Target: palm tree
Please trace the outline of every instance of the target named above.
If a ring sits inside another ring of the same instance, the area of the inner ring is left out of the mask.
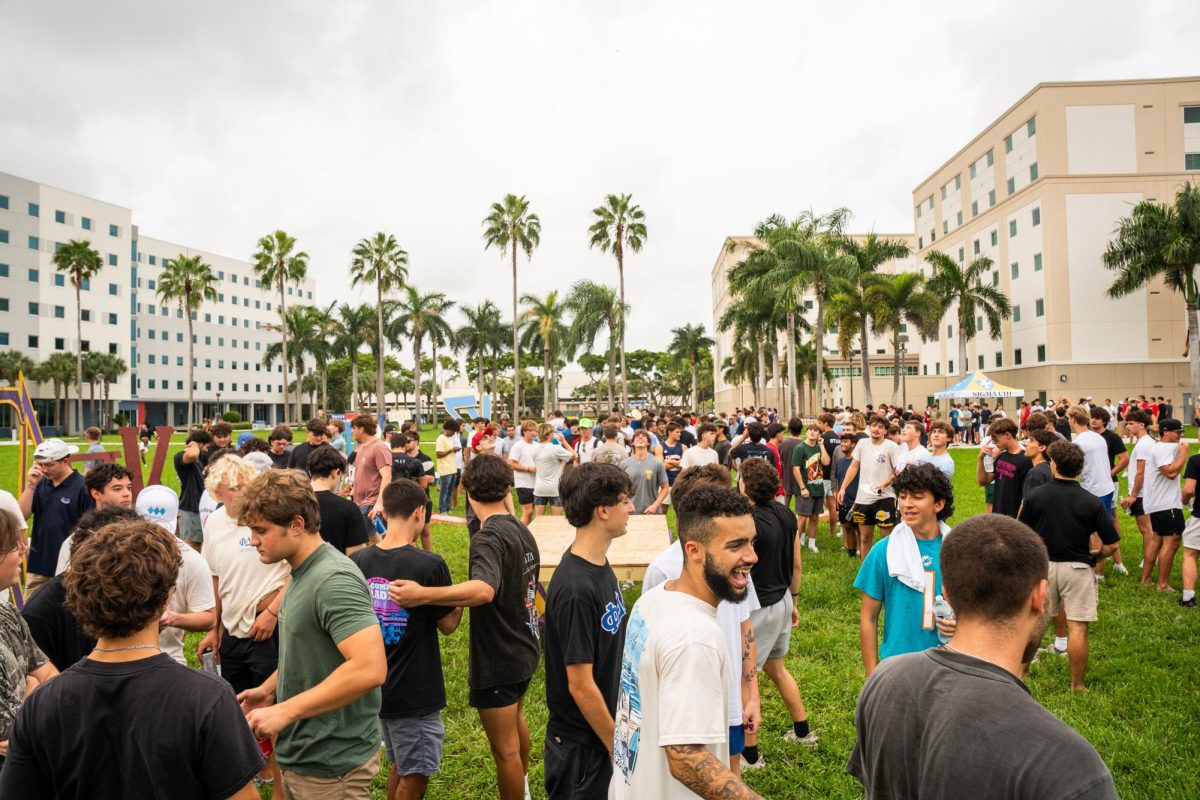
[[[44,361],[35,368],[33,379],[39,382],[48,382],[52,384],[56,407],[56,419],[60,427],[66,430],[65,410],[61,398],[63,394],[63,389],[66,388],[66,399],[69,404],[69,388],[76,371],[77,359],[68,353],[58,352],[52,354]]]
[[[735,300],[727,306],[717,324],[719,332],[734,331],[734,349],[743,348],[754,353],[756,358],[756,366],[746,375],[753,375],[753,400],[755,407],[765,403],[766,385],[768,374],[766,355],[766,342],[777,342],[779,329],[786,324],[786,316],[781,318],[782,305],[769,298],[765,302],[759,297],[752,298],[744,296],[736,283],[730,283],[734,288]]]
[[[521,313],[520,319],[523,323],[520,344],[530,350],[540,349],[543,356],[543,413],[551,410],[552,386],[554,379],[554,363],[569,347],[570,331],[566,321],[569,310],[565,302],[560,301],[557,290],[551,290],[544,299],[532,294],[524,294],[520,300],[527,306]]]
[[[336,299],[324,308],[316,307],[312,319],[316,333],[321,338],[315,343],[314,354],[316,366],[320,376],[321,409],[328,413],[329,408],[328,399],[328,365],[335,357],[335,340],[339,326],[337,318],[334,313],[337,303]]]
[[[187,426],[194,424],[194,384],[193,380],[194,360],[193,321],[201,305],[206,301],[213,301],[217,299],[216,285],[217,279],[210,266],[199,256],[187,256],[181,253],[170,261],[159,276],[156,291],[157,298],[163,305],[178,304],[187,322],[187,360],[188,370],[187,383],[188,391]]]
[[[13,350],[0,352],[0,380],[4,380],[10,385],[16,386],[21,374],[31,378],[36,366],[34,361],[26,354]]]
[[[393,235],[378,231],[374,237],[361,239],[355,247],[351,264],[352,285],[373,284],[376,290],[376,320],[379,351],[376,355],[376,390],[379,406],[378,412],[382,415],[385,394],[384,363],[384,345],[385,341],[384,304],[386,297],[403,286],[408,276],[409,257],[407,252],[400,247]]]
[[[432,309],[439,319],[428,330],[431,346],[431,378],[434,388],[434,401],[430,404],[436,418],[437,414],[436,398],[440,388],[438,383],[437,372],[439,364],[438,353],[438,347],[452,347],[454,340],[454,332],[445,319],[450,309],[456,305],[455,301],[449,300],[443,295],[432,303]]]
[[[983,277],[991,271],[993,263],[989,257],[981,257],[964,266],[943,252],[934,251],[926,254],[926,260],[934,269],[927,285],[929,291],[939,298],[944,311],[957,302],[957,315],[960,373],[965,376],[968,372],[967,355],[967,342],[978,333],[977,316],[983,316],[990,336],[995,340],[1001,336],[1002,321],[1011,317],[1011,303],[1005,294],[997,288],[983,283]]]
[[[504,346],[504,333],[499,308],[488,299],[476,306],[460,306],[467,322],[455,332],[455,341],[457,349],[465,351],[468,358],[474,358],[477,363],[477,391],[481,405],[484,394],[484,358],[493,349]],[[493,404],[497,399],[493,396]]]
[[[497,247],[503,257],[507,254],[511,255],[513,283],[512,287],[514,380],[513,385],[513,402],[512,415],[515,420],[520,413],[521,387],[519,378],[520,368],[518,309],[517,250],[524,250],[528,261],[533,251],[540,243],[541,222],[537,215],[529,212],[529,203],[525,197],[507,193],[501,202],[493,204],[487,217],[483,219],[485,248]]]
[[[672,330],[673,338],[667,350],[680,361],[689,363],[691,376],[691,410],[697,413],[699,404],[697,364],[706,352],[710,353],[715,344],[714,340],[707,335],[703,324],[687,324]]]
[[[360,345],[364,342],[370,342],[378,333],[372,324],[376,314],[369,304],[354,306],[347,303],[343,303],[338,306],[333,332],[333,353],[336,358],[349,358],[351,365],[351,407],[352,411],[359,397],[358,357]]]
[[[1191,396],[1200,398],[1200,332],[1197,309],[1200,298],[1200,287],[1197,283],[1196,269],[1200,261],[1200,187],[1188,183],[1178,190],[1173,207],[1146,201],[1136,204],[1130,216],[1118,221],[1114,238],[1108,244],[1102,257],[1106,267],[1119,273],[1107,291],[1107,295],[1113,299],[1127,296],[1147,286],[1155,279],[1161,279],[1166,286],[1183,296],[1187,317],[1187,355],[1189,359]]]
[[[77,389],[76,422],[77,429],[83,429],[82,399],[83,367],[81,291],[85,285],[103,269],[103,259],[87,240],[72,240],[57,249],[51,259],[58,272],[65,273],[75,290],[76,304],[76,385]]]
[[[292,360],[291,365],[284,364],[285,374],[289,366],[294,370],[295,380],[289,385],[285,385],[286,390],[296,389],[297,404],[295,411],[297,419],[304,419],[300,403],[305,374],[305,358],[310,355],[317,364],[324,358],[327,345],[321,325],[322,311],[313,306],[301,305],[288,308],[280,322],[264,325],[265,329],[273,331],[291,330],[289,346],[285,351],[283,341],[272,343],[265,348],[262,363],[269,368],[286,352]]]
[[[105,379],[102,386],[103,392],[103,399],[106,409],[111,409],[110,398],[110,387],[128,371],[128,364],[123,358],[114,354],[102,354],[102,369]]]
[[[893,356],[893,386],[890,404],[895,405],[900,390],[902,366],[900,352],[901,327],[912,326],[922,340],[936,338],[943,311],[941,299],[927,291],[924,276],[919,273],[901,273],[884,277],[868,290],[867,300],[877,333],[890,333]]]
[[[286,290],[289,285],[302,283],[307,275],[308,254],[302,251],[296,251],[296,240],[281,229],[259,239],[257,251],[253,255],[254,271],[262,286],[274,286],[278,288],[280,301],[279,306],[282,325],[280,329],[283,372],[284,400],[284,417],[288,412],[288,371],[289,367],[288,350],[289,329],[286,302]],[[296,399],[295,418],[300,418],[300,399],[298,393]]]
[[[83,374],[89,388],[89,411],[93,425],[98,425],[99,415],[96,403],[96,384],[105,382],[106,378],[103,372],[103,354],[92,351],[84,352],[83,363]]]
[[[571,336],[574,341],[590,350],[594,347],[595,339],[603,331],[607,330],[608,344],[606,350],[608,395],[608,409],[610,413],[615,407],[616,381],[616,361],[621,342],[624,316],[629,307],[623,307],[616,291],[611,287],[589,280],[584,280],[574,283],[566,300],[566,305],[573,314]]]
[[[639,206],[631,202],[631,194],[614,195],[608,194],[603,205],[592,210],[594,220],[589,229],[590,239],[589,248],[598,248],[605,253],[612,252],[617,259],[619,284],[619,308],[627,311],[628,307],[625,301],[624,258],[626,248],[635,253],[640,252],[647,237],[644,212]],[[619,335],[620,361],[622,377],[622,411],[628,414],[629,404],[628,378],[626,367],[624,327],[622,323]]]
[[[395,302],[396,315],[392,321],[391,329],[387,332],[389,340],[395,343],[406,337],[412,341],[414,363],[413,378],[413,387],[422,387],[421,360],[423,342],[433,329],[439,329],[443,337],[448,340],[451,335],[449,326],[439,311],[446,299],[442,292],[421,293],[416,287],[407,284],[402,287],[400,299]],[[421,392],[415,391],[415,417],[417,424],[421,425]]]

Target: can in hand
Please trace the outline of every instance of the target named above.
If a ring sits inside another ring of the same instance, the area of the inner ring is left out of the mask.
[[[264,757],[269,759],[273,753],[273,743],[271,737],[266,737],[258,740],[257,741],[260,751]]]
[[[220,665],[217,664],[215,658],[215,652],[208,650],[201,654],[202,669],[207,672],[220,675]]]

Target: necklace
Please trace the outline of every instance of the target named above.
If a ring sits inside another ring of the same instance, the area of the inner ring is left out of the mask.
[[[103,648],[98,646],[94,647],[94,651],[97,651],[109,653],[143,649],[153,649],[158,650],[159,646],[156,644],[143,644],[139,645],[133,645],[115,648]]]

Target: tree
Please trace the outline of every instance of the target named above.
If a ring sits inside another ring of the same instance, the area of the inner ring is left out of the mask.
[[[635,253],[640,252],[647,237],[644,212],[639,206],[631,202],[631,194],[609,194],[602,205],[593,210],[594,221],[589,228],[590,239],[588,247],[600,249],[604,253],[612,252],[617,260],[619,283],[619,308],[625,312],[628,308],[625,300],[624,259],[626,248]],[[623,314],[619,337],[620,359],[622,377],[622,412],[629,413],[629,397],[626,365]]]
[[[1114,237],[1108,244],[1102,258],[1106,267],[1119,273],[1107,291],[1108,297],[1115,299],[1125,297],[1148,286],[1157,278],[1169,288],[1183,297],[1187,316],[1187,354],[1190,370],[1189,379],[1193,401],[1200,396],[1200,332],[1197,309],[1200,298],[1196,269],[1200,259],[1200,189],[1193,183],[1178,189],[1173,206],[1144,201],[1135,206],[1130,216],[1119,220]]]
[[[347,303],[343,303],[338,306],[334,325],[332,346],[335,357],[349,359],[351,371],[351,382],[349,410],[356,410],[361,404],[359,389],[359,349],[363,342],[369,342],[379,333],[372,324],[377,312],[368,304],[353,306]]]
[[[422,374],[422,344],[432,329],[440,329],[447,340],[450,336],[450,329],[440,310],[446,301],[445,295],[439,292],[422,293],[415,287],[407,283],[402,289],[400,299],[395,306],[396,314],[387,337],[394,343],[407,336],[412,341],[414,365],[413,382],[415,387],[423,387]],[[417,391],[414,416],[419,426],[421,422],[421,393]]]
[[[288,412],[288,371],[289,367],[288,350],[289,329],[286,302],[286,290],[289,285],[302,283],[307,275],[308,254],[302,251],[296,251],[296,240],[280,229],[261,238],[258,243],[258,248],[252,257],[255,273],[262,286],[274,286],[278,288],[280,301],[279,306],[281,322],[281,341],[284,395],[284,418]],[[297,392],[295,418],[300,419],[300,398]]]
[[[957,317],[960,371],[964,376],[968,373],[967,344],[978,333],[977,316],[984,318],[990,337],[994,339],[1001,337],[1002,321],[1011,317],[1011,305],[1007,297],[997,288],[983,283],[983,277],[991,272],[993,261],[987,257],[981,257],[964,266],[943,252],[934,251],[926,254],[926,260],[934,269],[927,285],[929,291],[940,298],[944,312],[957,303]]]
[[[567,305],[560,301],[557,290],[551,290],[544,299],[532,294],[524,294],[520,300],[528,306],[521,312],[520,319],[523,323],[520,344],[530,350],[540,350],[543,357],[543,409],[548,412],[551,408],[552,386],[554,379],[554,361],[568,346],[570,333],[565,321],[568,313]]]
[[[900,349],[901,328],[910,325],[922,340],[936,338],[943,310],[941,300],[935,295],[925,290],[925,278],[919,273],[902,273],[884,277],[867,291],[867,299],[875,325],[876,333],[890,333],[893,356],[893,386],[890,404],[895,405],[900,390],[902,369]]]
[[[430,406],[436,419],[438,413],[436,402],[436,393],[440,392],[437,370],[442,364],[438,356],[438,347],[452,347],[454,340],[454,334],[453,330],[446,321],[446,316],[455,303],[442,295],[432,302],[432,309],[438,320],[427,329],[431,346],[431,356],[430,372],[435,391],[435,397]],[[453,370],[457,371],[456,363]]]
[[[325,358],[327,345],[322,327],[322,311],[313,306],[303,305],[289,307],[280,322],[263,326],[268,330],[274,331],[286,328],[291,331],[290,350],[283,350],[283,342],[272,343],[265,348],[262,363],[269,368],[285,351],[290,355],[296,379],[286,389],[296,389],[297,402],[295,411],[297,419],[303,419],[300,396],[304,389],[305,357],[310,356],[318,363]],[[284,364],[285,375],[289,366]]]
[[[698,363],[706,352],[710,354],[716,342],[706,334],[703,324],[687,324],[672,330],[673,338],[668,348],[669,353],[680,361],[689,364],[691,376],[691,411],[698,412],[699,400]]]
[[[181,253],[165,266],[158,279],[156,294],[160,302],[165,305],[177,304],[184,316],[187,326],[187,386],[188,390],[187,423],[188,428],[195,422],[194,407],[194,349],[193,322],[198,310],[205,301],[217,300],[216,285],[217,279],[210,266],[199,256],[187,256]]]
[[[30,380],[35,369],[35,362],[26,354],[13,350],[0,352],[0,380],[4,380],[10,385],[16,385],[21,374],[26,375]]]
[[[373,237],[361,239],[354,248],[350,271],[353,285],[373,284],[376,290],[376,322],[379,351],[376,355],[376,391],[379,407],[378,412],[382,415],[385,393],[384,363],[385,355],[384,349],[385,335],[384,306],[386,297],[403,286],[408,276],[409,257],[407,252],[400,247],[393,235],[378,231]]]
[[[99,410],[96,405],[96,384],[106,382],[106,377],[103,372],[103,354],[91,351],[83,353],[83,375],[88,385],[89,391],[89,408],[92,424],[97,426],[101,425]]]
[[[58,352],[52,354],[35,369],[35,379],[39,382],[48,382],[52,384],[56,407],[56,421],[65,431],[66,427],[65,411],[61,398],[63,394],[63,389],[66,388],[67,401],[69,402],[69,387],[75,375],[78,362],[74,356],[63,352]]]
[[[616,378],[616,361],[621,342],[623,322],[627,307],[623,308],[617,293],[612,288],[587,279],[574,284],[565,302],[573,313],[571,336],[574,342],[590,350],[594,347],[595,339],[603,331],[607,331],[608,343],[606,351],[608,390],[608,408],[610,412],[615,408]]]
[[[765,357],[766,343],[777,341],[779,328],[786,324],[786,316],[780,317],[783,306],[772,299],[756,296],[752,298],[744,295],[743,288],[737,283],[743,276],[734,277],[732,270],[730,276],[735,282],[730,283],[735,300],[727,306],[717,324],[718,330],[725,332],[733,329],[735,351],[742,349],[753,352],[757,362],[755,368],[743,374],[752,379],[753,402],[756,407],[765,403],[766,383],[769,373]]]
[[[103,354],[102,370],[105,377],[103,384],[103,399],[106,408],[111,409],[110,398],[110,387],[121,377],[128,372],[128,364],[123,358],[114,354]]]
[[[85,240],[71,240],[57,249],[51,259],[57,271],[66,275],[75,291],[76,307],[76,384],[77,392],[76,415],[76,429],[81,430],[83,426],[82,399],[83,369],[83,352],[81,291],[103,268],[102,256]]]
[[[525,251],[527,260],[531,259],[533,250],[540,244],[541,223],[539,217],[529,211],[529,204],[525,197],[507,193],[501,202],[492,204],[490,213],[483,219],[485,248],[495,247],[500,250],[501,256],[511,255],[512,273],[512,303],[513,319],[512,330],[514,369],[514,377],[520,373],[518,306],[517,250]],[[521,381],[513,379],[513,404],[512,413],[514,420],[521,412]]]
[[[501,320],[499,308],[488,299],[476,306],[460,306],[467,322],[455,332],[455,345],[457,349],[464,351],[469,359],[475,359],[477,363],[477,392],[481,403],[484,395],[484,359],[492,350],[503,349],[505,332]],[[493,395],[492,402],[496,402],[497,398]]]

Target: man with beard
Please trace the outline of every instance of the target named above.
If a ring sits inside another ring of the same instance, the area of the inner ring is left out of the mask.
[[[728,660],[724,639],[715,616],[719,601],[740,602],[748,592],[750,568],[758,561],[753,548],[755,528],[748,499],[730,489],[697,486],[681,498],[676,510],[685,563],[680,577],[655,587],[640,596],[629,617],[615,718],[613,774],[609,797],[618,800],[629,798],[759,798],[728,769]]]
[[[1042,540],[1024,524],[1002,515],[979,515],[958,523],[942,545],[940,561],[946,599],[954,608],[958,626],[950,643],[943,648],[896,656],[880,664],[861,690],[855,717],[857,739],[846,770],[862,783],[867,797],[920,797],[929,799],[991,796],[1117,798],[1112,776],[1092,745],[1033,699],[1020,678],[1022,662],[1032,658],[1046,629],[1048,554]]]

